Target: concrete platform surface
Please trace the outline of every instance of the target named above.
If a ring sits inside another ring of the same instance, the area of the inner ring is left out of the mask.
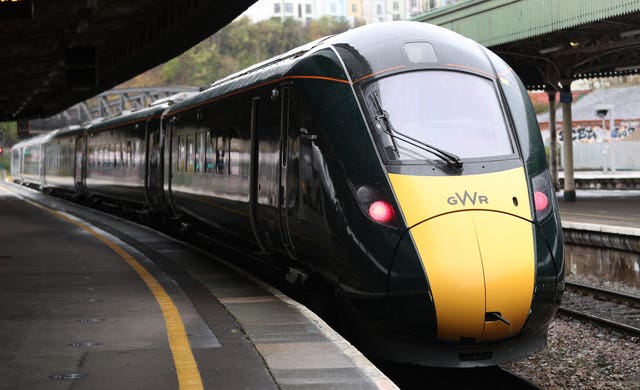
[[[273,289],[203,252],[141,226],[7,183],[0,183],[0,389],[252,389],[393,389],[398,388],[356,350],[310,311]]]
[[[576,190],[576,202],[564,202],[561,191],[557,195],[563,228],[601,231],[609,233],[640,236],[640,191],[634,190]]]

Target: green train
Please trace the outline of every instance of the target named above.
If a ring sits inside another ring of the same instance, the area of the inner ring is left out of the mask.
[[[13,147],[13,179],[48,191],[65,192],[87,199],[125,204],[166,224],[201,227],[212,239],[250,254],[253,258],[277,268],[291,280],[318,279],[330,286],[341,314],[355,330],[357,346],[372,357],[432,366],[465,367],[493,365],[523,358],[545,347],[548,326],[558,308],[564,288],[564,265],[560,219],[537,122],[524,86],[506,63],[481,45],[445,29],[412,21],[371,24],[311,43],[216,82],[198,94],[159,103],[146,109],[108,118],[77,128],[66,129]]]

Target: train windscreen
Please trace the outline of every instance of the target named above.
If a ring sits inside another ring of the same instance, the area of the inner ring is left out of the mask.
[[[439,152],[454,159],[482,158],[512,155],[514,151],[496,89],[490,80],[466,73],[450,71],[418,71],[398,74],[380,79],[369,86],[366,93],[369,107],[373,117],[383,149],[383,153],[388,160],[397,161],[431,160],[444,157]]]

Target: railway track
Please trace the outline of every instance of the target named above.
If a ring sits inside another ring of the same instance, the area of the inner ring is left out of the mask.
[[[640,337],[640,297],[579,283],[567,282],[562,305],[558,311],[562,314],[590,322],[622,333],[634,337]]]

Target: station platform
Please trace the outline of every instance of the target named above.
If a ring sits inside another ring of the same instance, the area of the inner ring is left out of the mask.
[[[637,229],[636,235],[640,235],[640,190],[576,190],[576,202],[568,202],[563,200],[562,191],[558,192],[557,196],[562,223],[564,228],[582,226],[587,229],[591,225],[596,225],[610,232],[633,233]]]
[[[628,294],[631,289],[640,289],[640,270],[638,260],[640,249],[640,191],[634,190],[576,190],[576,202],[567,202],[563,200],[562,193],[557,193],[563,231],[565,265],[567,278],[609,289],[620,289]]]
[[[136,224],[7,183],[0,184],[0,372],[0,389],[155,389],[394,389],[398,388],[354,348],[311,312],[270,287],[211,255]]]
[[[605,171],[590,170],[588,171],[574,171],[574,183],[576,189],[586,190],[591,189],[614,190],[640,190],[640,171],[618,170],[614,172],[610,170]],[[561,187],[564,188],[564,171],[559,171],[558,177]]]

